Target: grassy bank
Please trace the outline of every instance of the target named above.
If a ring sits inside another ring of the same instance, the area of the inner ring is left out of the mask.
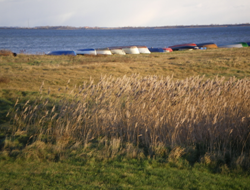
[[[57,163],[53,162],[6,162],[4,161],[0,162],[1,170],[0,172],[1,176],[0,181],[2,189],[57,189],[163,189],[228,189],[249,189],[249,177],[240,175],[231,176],[224,174],[212,174],[211,172],[197,168],[189,169],[180,168],[171,166],[154,161],[122,160],[123,161],[116,160],[108,162],[98,162],[92,159],[86,160],[67,162],[61,162]]]
[[[1,159],[3,182],[11,181],[24,187],[29,186],[28,179],[38,181],[43,181],[44,188],[58,184],[71,188],[81,188],[85,185],[89,188],[112,188],[116,189],[137,188],[145,189],[154,187],[160,189],[172,188],[187,189],[229,189],[247,189],[249,177],[250,161],[250,97],[249,93],[250,57],[249,48],[240,49],[223,49],[203,51],[189,51],[161,54],[114,56],[53,56],[35,55],[1,56],[0,60],[1,116],[0,120],[1,130]],[[27,162],[37,169],[35,173],[31,172]],[[51,167],[55,168],[52,172]],[[73,184],[72,180],[77,182]]]

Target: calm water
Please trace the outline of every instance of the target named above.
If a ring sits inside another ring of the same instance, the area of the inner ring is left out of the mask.
[[[81,48],[98,48],[114,46],[143,45],[150,47],[166,47],[177,44],[186,43],[198,43],[213,42],[217,44],[226,44],[236,42],[250,41],[250,27],[219,27],[217,28],[195,28],[173,29],[141,29],[119,30],[20,30],[18,29],[14,30],[10,29],[6,30],[0,29],[0,49],[8,49],[18,53],[22,51],[33,54],[40,53],[44,53],[55,50],[75,50]]]

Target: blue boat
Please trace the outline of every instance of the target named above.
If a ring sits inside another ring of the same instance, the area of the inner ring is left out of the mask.
[[[150,47],[152,48],[148,48],[150,52],[161,52],[161,53],[165,52],[163,48],[156,48]]]
[[[47,53],[47,55],[71,55],[76,56],[77,55],[75,51],[69,50],[58,50],[56,51],[52,51]]]
[[[97,55],[96,50],[92,48],[88,48],[90,49],[78,49],[76,52],[77,55]]]

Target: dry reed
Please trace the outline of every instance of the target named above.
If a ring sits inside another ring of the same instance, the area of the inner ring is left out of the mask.
[[[95,84],[91,79],[79,86],[69,89],[68,84],[65,90],[65,97],[55,104],[44,98],[39,98],[33,103],[28,102],[21,107],[16,106],[13,117],[13,135],[18,131],[24,131],[32,137],[33,141],[39,140],[57,145],[60,150],[79,143],[87,147],[89,142],[95,139],[106,139],[109,143],[110,156],[115,155],[124,144],[130,157],[134,157],[133,154],[137,154],[135,149],[131,149],[131,145],[143,149],[145,155],[163,155],[167,148],[174,150],[178,147],[196,147],[196,149],[204,152],[207,160],[208,153],[230,157],[231,160],[236,159],[235,163],[240,161],[245,167],[249,167],[250,123],[250,79],[241,79],[231,78],[227,81],[223,78],[207,79],[198,76],[175,81],[170,77],[147,76],[143,77],[135,74],[129,77],[125,76],[118,78],[102,76],[99,82]],[[179,154],[171,153],[175,156]]]

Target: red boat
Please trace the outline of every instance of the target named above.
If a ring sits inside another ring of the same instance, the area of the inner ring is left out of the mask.
[[[170,48],[162,48],[164,52],[171,52],[174,51]]]

